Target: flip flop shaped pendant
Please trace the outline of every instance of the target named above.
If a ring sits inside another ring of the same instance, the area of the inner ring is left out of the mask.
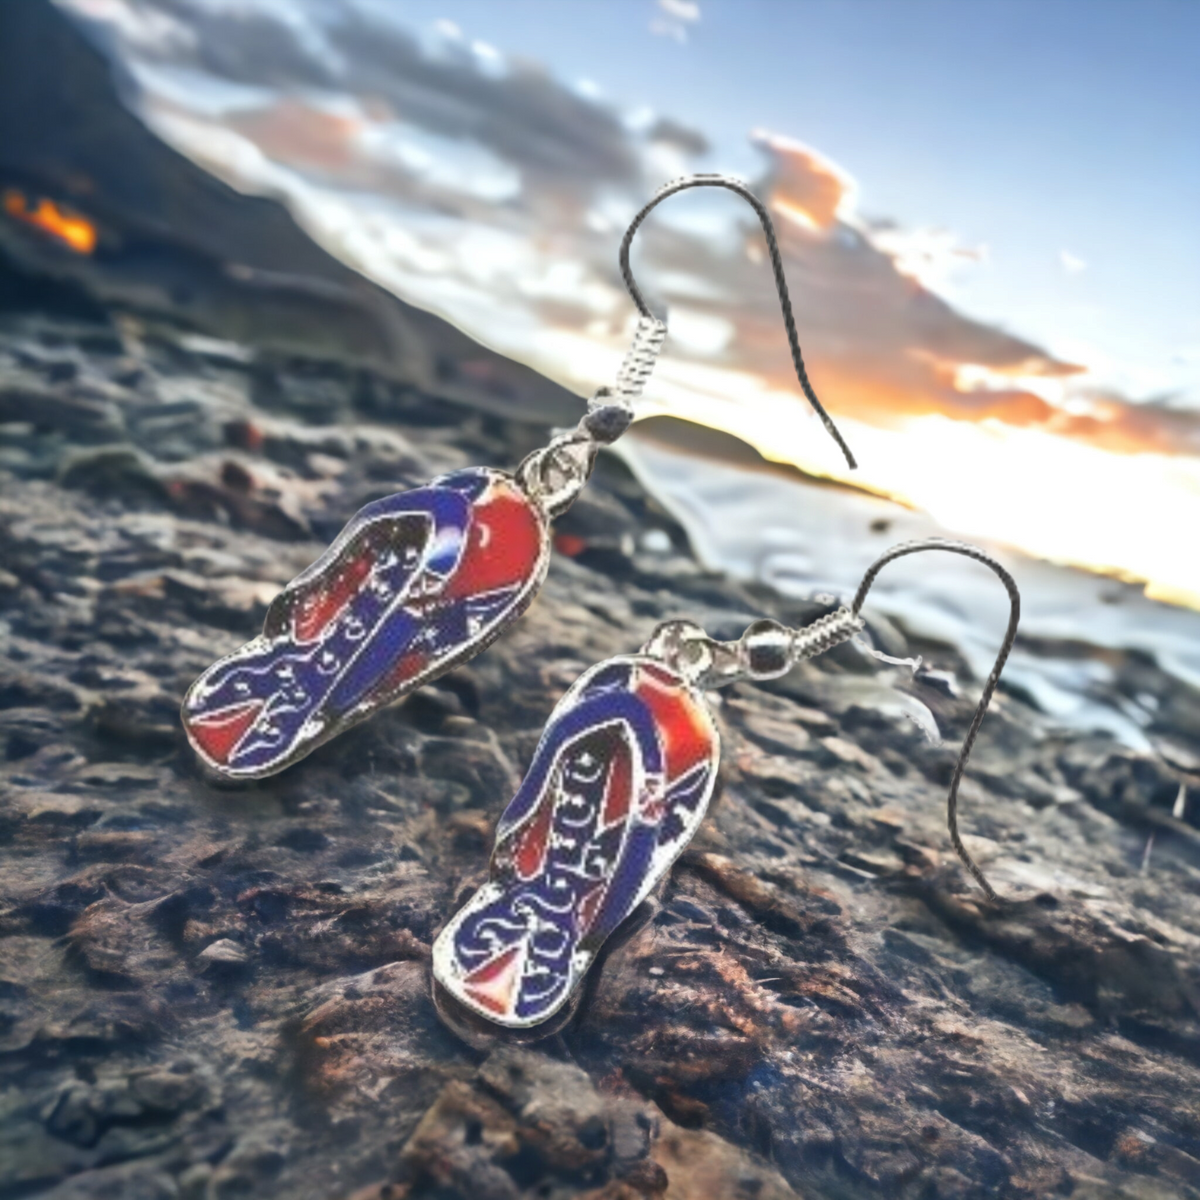
[[[182,708],[182,723],[192,745],[208,770],[226,779],[251,779],[272,774],[485,647],[531,603],[545,576],[549,555],[547,516],[510,474],[480,467],[443,476],[424,487],[372,502],[357,513],[320,558],[297,577],[271,603],[261,635],[208,668],[189,689]]]
[[[720,739],[702,694],[661,660],[640,655],[611,659],[584,673],[556,707],[522,785],[500,818],[488,880],[437,937],[433,950],[433,978],[457,1003],[497,1024],[517,1030],[543,1024],[570,1002],[604,942],[653,889],[691,839],[705,815],[716,779]]]

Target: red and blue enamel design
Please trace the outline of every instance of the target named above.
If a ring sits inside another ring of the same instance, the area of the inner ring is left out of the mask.
[[[522,785],[500,819],[488,880],[437,937],[433,951],[434,978],[455,1000],[503,1027],[528,1028],[549,1020],[572,997],[605,940],[653,889],[694,835],[707,810],[717,772],[720,739],[702,695],[661,661],[641,655],[612,659],[585,672],[556,707]]]
[[[546,518],[509,474],[488,469],[470,469],[435,479],[430,485],[373,502],[358,512],[321,557],[288,585],[270,605],[262,634],[206,670],[187,691],[181,718],[191,744],[210,771],[233,780],[273,775],[326,741],[484,648],[529,605],[545,577],[550,552]]]

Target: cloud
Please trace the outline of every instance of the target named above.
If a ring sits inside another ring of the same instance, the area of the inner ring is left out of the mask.
[[[700,157],[708,153],[711,148],[710,142],[704,134],[669,117],[658,117],[645,132],[645,139],[649,142],[658,142],[667,144],[692,157]]]
[[[375,7],[248,0],[148,0],[135,11],[112,0],[122,12],[106,26],[121,54],[142,73],[144,114],[165,136],[245,190],[283,194],[321,243],[407,299],[434,309],[472,334],[576,387],[594,386],[624,343],[629,306],[616,270],[615,250],[623,225],[658,184],[710,149],[705,135],[668,116],[633,118],[588,90],[562,83],[541,67],[473,42],[469,32],[445,26],[428,46]],[[1193,453],[1198,440],[1196,416],[1089,392],[1085,371],[1031,341],[961,313],[939,291],[958,271],[979,269],[987,248],[965,247],[948,231],[909,230],[860,218],[853,176],[828,157],[794,138],[760,129],[750,136],[764,158],[764,172],[753,184],[774,211],[805,355],[821,396],[834,414],[886,429],[926,416],[1036,431],[1118,452]],[[673,341],[663,371],[734,394],[741,379],[786,395],[797,391],[758,225],[735,198],[687,194],[655,213],[638,234],[634,267],[650,294],[676,314],[681,336]],[[700,19],[699,7],[684,0],[659,0],[660,19],[689,27]],[[138,37],[137,12],[161,29],[168,13],[175,36]],[[205,82],[231,99],[204,107]],[[1082,270],[1082,260],[1063,250],[1064,270]],[[691,212],[712,215],[705,225],[687,223]]]
[[[826,231],[833,226],[843,205],[852,200],[855,189],[853,181],[847,173],[819,152],[796,140],[758,129],[751,136],[752,142],[764,151],[771,163],[768,183],[775,208],[807,228]]]
[[[688,42],[688,27],[699,21],[701,16],[699,4],[692,0],[657,0],[657,7],[662,15],[652,19],[649,27],[652,34],[671,38],[682,44]]]
[[[1066,250],[1062,249],[1059,254],[1060,263],[1066,272],[1072,274],[1079,273],[1087,268],[1087,262]]]
[[[700,7],[696,0],[658,0],[658,7],[668,16],[684,22],[696,22],[700,20]]]
[[[405,29],[351,3],[331,9],[300,3],[283,7],[263,0],[221,6],[200,0],[162,0],[140,6],[147,15],[169,9],[192,33],[191,45],[135,46],[124,25],[107,27],[125,52],[151,66],[199,72],[224,81],[270,87],[292,104],[311,104],[313,92],[370,99],[416,128],[449,138],[488,146],[529,177],[535,187],[551,181],[558,190],[586,191],[602,183],[628,187],[638,180],[638,159],[618,112],[568,87],[533,62],[509,60],[493,47],[466,38],[442,22],[442,52],[433,56]]]

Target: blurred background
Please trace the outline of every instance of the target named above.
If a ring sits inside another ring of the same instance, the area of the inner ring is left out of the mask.
[[[1015,570],[1025,595],[1024,642],[1006,677],[1047,713],[1147,750],[1154,700],[1113,687],[1112,651],[1148,654],[1179,681],[1200,687],[1200,108],[1195,86],[1200,7],[1170,0],[1028,0],[171,0],[16,0],[3,20],[74,68],[40,74],[25,52],[4,69],[1,244],[21,269],[145,308],[168,307],[214,337],[280,338],[411,374],[419,360],[447,393],[528,420],[574,421],[580,397],[613,380],[635,318],[616,266],[625,225],[662,182],[695,171],[731,172],[751,184],[775,215],[810,377],[861,464],[850,473],[796,387],[759,227],[742,202],[726,192],[689,192],[662,204],[637,237],[633,268],[671,331],[637,425],[616,451],[681,523],[708,564],[806,596],[848,593],[879,551],[904,537],[941,533],[987,544]],[[917,633],[954,643],[984,672],[1004,626],[1006,599],[977,566],[925,558],[888,568],[877,604]],[[282,202],[305,237],[230,199],[230,191]],[[158,148],[169,147],[225,190],[200,186]],[[106,64],[99,74],[69,40],[81,34]],[[260,304],[229,296],[233,282],[260,288]]]

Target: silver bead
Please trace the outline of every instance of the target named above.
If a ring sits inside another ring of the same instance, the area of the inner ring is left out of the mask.
[[[613,444],[625,431],[633,419],[632,409],[620,404],[601,403],[589,409],[583,419],[583,426],[594,440],[605,445]]]
[[[775,678],[787,673],[793,665],[792,650],[792,631],[773,620],[763,619],[749,626],[738,643],[738,658],[742,670],[750,679],[761,680]]]

